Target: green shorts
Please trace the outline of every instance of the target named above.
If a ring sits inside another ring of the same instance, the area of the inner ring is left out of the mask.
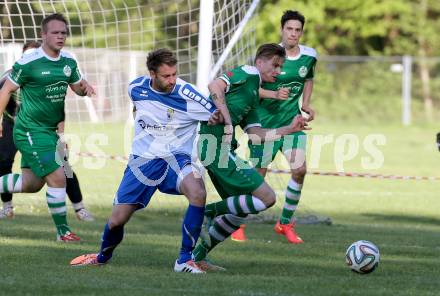
[[[62,164],[57,152],[57,143],[59,138],[55,131],[27,131],[22,129],[14,128],[13,134],[14,138],[14,142],[17,148],[20,152],[22,156],[21,161],[21,168],[30,168],[35,175],[41,178],[46,176],[58,169]]]
[[[249,194],[255,190],[264,183],[264,178],[254,169],[250,163],[238,157],[229,145],[222,145],[221,141],[223,134],[223,125],[211,126],[201,123],[200,134],[198,145],[198,155],[200,160],[207,170],[212,182],[222,199],[232,196],[244,194]]]
[[[306,150],[307,136],[304,132],[300,131],[293,134],[288,135],[284,136],[278,140],[273,142],[266,142],[261,144],[255,145],[249,143],[250,155],[250,159],[256,168],[267,168],[271,162],[275,159],[276,154],[280,151],[284,153],[290,150],[295,150],[297,149]]]

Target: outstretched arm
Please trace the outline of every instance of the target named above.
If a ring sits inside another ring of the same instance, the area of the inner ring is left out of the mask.
[[[283,136],[304,130],[310,130],[305,119],[301,115],[297,115],[292,121],[290,125],[289,125],[274,129],[266,129],[259,127],[251,127],[246,130],[249,136],[249,138],[252,143],[259,144],[266,141],[273,141],[277,140]]]
[[[313,81],[314,80],[310,79],[305,82],[303,93],[303,97],[302,110],[303,111],[308,114],[308,116],[307,121],[311,121],[313,120],[315,115],[315,111],[310,107],[310,102],[313,89]]]
[[[218,109],[214,111],[208,121],[208,125],[216,125],[222,123],[224,123],[224,119],[219,109]]]
[[[281,100],[287,100],[289,96],[289,92],[290,92],[288,88],[281,88],[276,91],[269,90],[261,88],[259,90],[259,94],[260,98],[266,99]]]
[[[90,97],[96,94],[94,89],[86,80],[82,79],[79,83],[73,84],[70,85],[71,88],[77,95],[82,96],[88,96]]]
[[[2,128],[3,114],[13,92],[15,92],[19,87],[8,80],[10,79],[6,79],[3,85],[0,90],[0,137],[2,137]]]
[[[208,88],[211,94],[212,99],[215,105],[220,112],[221,116],[223,119],[225,126],[225,134],[232,135],[233,129],[231,117],[229,111],[227,107],[225,94],[227,85],[222,79],[217,78],[208,85]]]

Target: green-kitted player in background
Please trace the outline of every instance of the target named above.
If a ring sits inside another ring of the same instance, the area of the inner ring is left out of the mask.
[[[259,143],[263,141],[274,141],[285,135],[307,129],[307,124],[303,117],[299,115],[293,118],[284,126],[273,129],[262,129],[257,110],[259,103],[259,90],[261,82],[274,82],[280,71],[285,58],[285,49],[277,44],[264,44],[258,48],[255,59],[255,66],[244,65],[233,69],[210,83],[209,88],[212,98],[224,117],[224,125],[209,126],[206,122],[202,122],[200,127],[199,148],[199,157],[206,169],[214,186],[221,197],[222,201],[205,205],[205,215],[212,223],[207,223],[208,232],[193,252],[194,259],[202,270],[206,271],[219,269],[219,267],[209,263],[206,259],[207,253],[227,238],[243,224],[243,218],[250,214],[256,214],[269,208],[276,202],[276,196],[272,188],[266,183],[261,175],[248,163],[236,155],[237,142],[235,138],[234,128],[239,125],[248,134],[250,139]]]
[[[258,114],[263,128],[277,128],[287,124],[302,111],[308,114],[308,121],[314,120],[314,112],[310,105],[313,86],[314,71],[317,60],[315,49],[298,44],[303,33],[305,19],[303,15],[296,11],[287,10],[282,16],[281,23],[282,45],[286,51],[286,57],[282,69],[275,82],[267,82],[263,83],[259,93],[261,98]],[[296,244],[303,243],[302,239],[298,236],[294,228],[293,217],[299,203],[306,173],[305,151],[306,147],[306,134],[301,131],[283,137],[269,145],[266,141],[265,145],[249,145],[250,151],[250,157],[261,175],[265,177],[268,166],[274,159],[278,152],[282,152],[290,164],[291,174],[285,193],[285,201],[280,219],[274,227],[275,232],[285,236],[290,243]],[[234,241],[245,241],[244,225],[231,236]],[[302,105],[299,104],[302,95]]]
[[[13,132],[15,145],[22,155],[22,174],[8,174],[0,177],[0,193],[16,193],[23,192],[30,193],[38,191],[47,183],[47,202],[57,229],[57,240],[66,242],[79,241],[79,237],[72,233],[67,223],[66,210],[66,178],[62,162],[64,158],[62,154],[64,147],[56,132],[58,124],[65,119],[64,104],[68,85],[77,94],[82,96],[95,94],[93,88],[82,78],[75,59],[69,54],[60,50],[64,47],[68,31],[66,18],[59,14],[52,14],[42,20],[42,46],[31,53],[24,56],[14,64],[12,71],[0,91],[0,113],[2,115],[12,94],[20,88],[21,106],[17,115]],[[0,138],[2,135],[2,127],[0,127]]]
[[[3,123],[2,121],[3,134],[0,138],[0,176],[11,173],[17,149],[15,146],[13,138],[13,129],[15,121],[15,117],[18,110],[19,100],[19,96],[16,91],[11,97],[4,112]],[[66,179],[66,192],[68,197],[72,203],[76,215],[79,220],[91,222],[94,221],[92,214],[86,209],[83,202],[83,198],[79,182],[75,172],[71,171],[72,175]],[[8,218],[10,219],[14,217],[14,209],[12,200],[13,195],[7,192],[0,194],[3,207],[0,211],[0,219]],[[41,43],[37,41],[27,41],[23,46],[23,54],[28,54],[32,51],[40,47]],[[0,89],[2,88],[6,80],[12,69],[6,71],[0,79]],[[64,131],[64,122],[60,122],[57,127],[57,132],[60,136]]]

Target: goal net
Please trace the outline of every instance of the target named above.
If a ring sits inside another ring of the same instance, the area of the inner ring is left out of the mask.
[[[40,40],[40,23],[44,17],[55,12],[63,14],[69,21],[69,34],[65,49],[74,55],[84,76],[95,88],[97,95],[91,98],[78,96],[69,91],[66,100],[66,137],[69,143],[70,161],[80,180],[86,204],[109,205],[105,200],[111,200],[118,185],[131,147],[132,131],[131,105],[127,95],[127,84],[138,76],[147,74],[145,63],[148,52],[154,48],[167,47],[174,51],[178,60],[178,73],[181,78],[196,84],[198,75],[204,75],[211,79],[225,70],[238,65],[252,62],[256,47],[255,36],[256,18],[255,8],[259,1],[253,0],[208,0],[212,5],[212,20],[211,41],[200,41],[199,38],[201,17],[210,11],[201,11],[201,2],[194,0],[111,0],[107,1],[69,0],[5,0],[0,7],[0,72],[9,69],[20,56],[23,43],[32,40]],[[152,202],[166,209],[179,208],[187,202],[183,199],[167,198]],[[285,186],[284,178],[271,177],[270,182],[280,190]],[[209,73],[198,73],[198,63],[209,63]],[[206,42],[210,51],[207,61],[199,61],[198,57],[203,49],[206,57]],[[218,199],[215,190],[208,181],[209,198]]]
[[[199,1],[189,0],[154,0],[146,1],[126,0],[98,1],[76,0],[59,0],[45,1],[17,0],[7,1],[1,6],[0,55],[0,70],[6,70],[21,54],[21,45],[28,40],[40,40],[40,22],[46,16],[55,12],[62,13],[69,21],[69,36],[65,50],[74,54],[79,63],[81,70],[97,90],[97,97],[92,99],[80,97],[69,94],[66,109],[68,121],[84,122],[121,121],[126,120],[130,110],[126,95],[128,82],[138,76],[146,73],[145,61],[148,51],[155,48],[168,47],[174,51],[179,61],[178,67],[179,77],[196,84],[199,22],[200,10]],[[215,0],[213,18],[212,65],[218,60],[253,1],[249,0],[239,1]],[[255,45],[255,26],[248,25],[222,66],[227,67],[248,62],[254,53]]]
[[[31,40],[40,40],[40,24],[44,17],[55,12],[63,14],[69,21],[69,33],[65,50],[73,54],[78,61],[81,72],[94,87],[97,94],[94,98],[80,97],[69,91],[66,100],[66,136],[69,142],[70,161],[78,174],[85,197],[92,196],[91,200],[106,198],[112,198],[119,182],[126,162],[125,158],[130,152],[132,132],[131,106],[127,94],[127,88],[130,81],[139,76],[147,74],[145,62],[149,51],[156,48],[167,47],[173,50],[178,60],[178,73],[180,77],[195,84],[197,80],[197,70],[199,42],[199,18],[207,11],[200,11],[200,1],[190,0],[111,0],[107,1],[69,0],[17,0],[11,1],[5,0],[0,6],[0,69],[2,73],[11,67],[20,56],[23,43]],[[255,17],[248,18],[240,36],[234,36],[248,13],[250,7],[259,1],[247,0],[213,0],[211,58],[210,64],[214,66],[229,45],[228,53],[215,75],[229,67],[251,62],[255,49]],[[232,38],[236,38],[235,42],[230,42]],[[160,202],[166,203],[166,198]]]

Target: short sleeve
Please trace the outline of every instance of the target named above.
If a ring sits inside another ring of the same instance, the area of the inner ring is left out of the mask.
[[[82,79],[82,76],[80,70],[79,70],[77,62],[74,60],[72,72],[72,74],[70,78],[69,84],[75,84],[79,83]]]
[[[21,86],[25,85],[28,81],[28,76],[26,72],[26,65],[24,64],[19,64],[17,61],[13,66],[11,71],[9,75],[8,74],[8,79],[17,86]]]
[[[252,108],[246,116],[240,123],[241,128],[246,132],[247,129],[251,127],[262,127],[261,122],[256,108]]]
[[[310,72],[309,70],[306,76],[306,80],[309,80],[314,78],[315,74],[315,69],[317,61],[314,57],[312,64],[311,62],[311,67]]]
[[[240,68],[236,68],[234,69],[226,72],[218,78],[222,80],[227,84],[226,93],[228,93],[232,85],[240,85],[246,83],[247,78],[248,77],[242,74],[244,73],[238,69]]]
[[[187,115],[191,118],[195,120],[202,121],[207,121],[210,117],[212,113],[217,109],[214,104],[210,99],[205,97],[195,86],[189,83],[187,83],[182,85],[181,89],[179,91],[180,95],[186,99],[187,103]]]

